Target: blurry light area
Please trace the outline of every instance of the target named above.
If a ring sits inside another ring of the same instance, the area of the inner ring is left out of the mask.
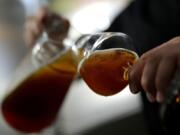
[[[99,125],[115,120],[119,120],[132,115],[134,114],[142,111],[141,99],[139,94],[135,95],[131,94],[131,93],[128,86],[123,90],[117,94],[110,96],[105,97],[97,94],[92,91],[85,83],[83,80],[76,80],[72,85],[67,96],[67,97],[61,110],[60,117],[58,123],[58,128],[61,132],[65,132],[65,134],[77,134],[81,132],[98,126]]]
[[[117,1],[111,0],[113,1],[110,1],[94,2],[81,8],[75,12],[71,19],[71,22],[74,28],[78,31],[83,34],[93,33],[106,30],[110,25],[112,21],[118,13],[122,10],[129,4],[130,0],[124,1],[125,0]]]
[[[106,30],[110,25],[113,20],[123,9],[127,7],[132,0],[72,0],[25,0],[21,0],[23,3],[25,7],[27,16],[34,15],[41,6],[48,5],[51,10],[56,12],[64,16],[70,20],[72,27],[78,31],[79,32],[83,34],[93,33]]]
[[[110,23],[110,21],[109,16],[112,9],[110,5],[107,3],[102,2],[100,3],[95,3],[87,6],[83,8],[74,15],[72,19],[72,25],[80,32],[84,34],[97,32],[98,31],[102,31],[109,27]]]
[[[19,1],[20,0],[16,0],[10,1],[12,0],[1,0],[0,3],[0,100],[5,91],[7,86],[9,85],[9,80],[14,72],[15,68],[17,68],[18,64],[26,53],[26,48],[24,44],[23,35],[23,27],[25,19],[24,14],[24,9],[22,5]]]
[[[21,1],[23,4],[25,8],[26,14],[26,16],[30,16],[34,15],[41,6],[47,6],[48,4],[48,0],[21,0]]]

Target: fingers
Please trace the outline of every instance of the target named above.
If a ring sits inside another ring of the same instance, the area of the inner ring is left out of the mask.
[[[144,66],[145,62],[144,64],[144,61],[140,61],[140,59],[132,68],[129,74],[129,86],[132,93],[138,93],[141,89],[142,91],[141,81],[140,83],[142,73]]]
[[[70,25],[68,20],[66,19],[65,19],[57,14],[50,12],[47,7],[42,7],[36,14],[34,17],[28,17],[26,22],[25,25],[25,39],[27,46],[31,47],[34,46],[35,43],[42,33],[43,29],[48,33],[49,38],[50,38],[56,41],[60,41],[60,42],[67,36],[68,30]]]
[[[142,56],[136,64],[135,64],[130,73],[129,81],[130,89],[132,93],[136,93],[143,89],[145,90],[147,97],[150,100],[148,101],[154,102],[156,99],[156,92],[155,81],[156,73],[158,65],[159,60],[157,59],[151,58],[150,60],[149,55],[151,55],[152,54],[148,52],[148,53]]]
[[[29,47],[33,47],[37,39],[38,39],[42,32],[44,27],[44,25],[43,21],[49,13],[49,11],[47,7],[43,7],[39,9],[35,16],[28,17],[26,20],[25,27],[25,41],[27,46]]]
[[[129,81],[130,89],[132,93],[137,93],[139,90],[144,89],[145,92],[147,97],[150,102],[156,102],[154,101],[161,102],[164,100],[164,93],[166,92],[168,85],[169,87],[170,82],[172,79],[174,72],[176,69],[176,67],[177,59],[173,57],[165,57],[161,58],[157,56],[148,56],[149,58],[142,60],[141,58],[138,62],[133,68],[130,73]]]
[[[38,11],[35,16],[35,21],[36,19],[37,23],[43,24],[44,19],[49,16],[50,16],[51,13],[50,12],[48,8],[46,7],[41,7]]]
[[[164,99],[164,94],[167,89],[167,88],[169,85],[175,71],[176,65],[175,66],[176,60],[176,58],[170,57],[166,57],[161,60],[157,69],[157,73],[155,79],[155,84],[157,93],[156,98],[156,99],[158,102],[162,102]]]
[[[142,87],[145,91],[148,98],[151,102],[154,102],[155,101],[156,93],[155,81],[156,73],[157,70],[155,69],[157,69],[159,60],[157,59],[152,59],[154,58],[147,60],[145,65],[143,71],[141,79],[141,83]]]
[[[31,17],[27,18],[27,20],[25,24],[25,38],[26,44],[28,47],[32,47],[39,36],[41,35],[43,27],[37,23],[35,21],[34,17]]]
[[[152,102],[156,101],[161,103],[164,99],[165,94],[175,72],[180,69],[180,41],[180,37],[176,37],[161,45],[147,52],[141,56],[137,63],[130,72],[129,78],[130,88],[133,93],[135,93],[142,87],[146,93],[148,99]]]

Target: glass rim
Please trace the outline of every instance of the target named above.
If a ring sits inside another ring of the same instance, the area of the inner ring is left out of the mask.
[[[86,56],[79,62],[77,70],[77,73],[80,73],[80,69],[85,60],[93,54],[95,53],[102,52],[115,51],[125,51],[134,55],[135,56],[135,60],[136,62],[139,58],[138,54],[134,51],[128,49],[122,48],[110,48],[108,49],[100,50],[96,50],[91,53],[87,54],[87,56]]]

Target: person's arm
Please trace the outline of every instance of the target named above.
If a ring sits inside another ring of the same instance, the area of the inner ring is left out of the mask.
[[[132,93],[136,93],[143,88],[146,94],[148,99],[152,102],[156,101],[161,102],[164,100],[164,95],[169,84],[175,72],[175,71],[180,69],[180,37],[175,37],[169,41],[143,54],[138,61],[133,67],[129,75],[130,77],[129,84],[130,82],[130,88]]]

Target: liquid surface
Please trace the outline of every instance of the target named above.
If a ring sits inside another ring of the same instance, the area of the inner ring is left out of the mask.
[[[137,59],[137,55],[134,53],[130,51],[117,49],[108,49],[110,50],[99,51],[92,53],[88,58],[83,61],[81,65],[79,70],[82,77],[90,88],[95,92],[101,95],[108,96],[112,95],[117,93],[126,87],[128,83],[128,71],[131,66],[135,63]]]
[[[62,103],[70,85],[76,73],[76,65],[70,54],[66,54],[59,59],[55,62],[46,66],[41,68],[29,76],[18,85],[3,101],[2,106],[2,112],[5,119],[12,127],[22,132],[30,133],[34,133],[39,132],[43,129],[51,125],[54,121],[58,113],[60,107]]]

